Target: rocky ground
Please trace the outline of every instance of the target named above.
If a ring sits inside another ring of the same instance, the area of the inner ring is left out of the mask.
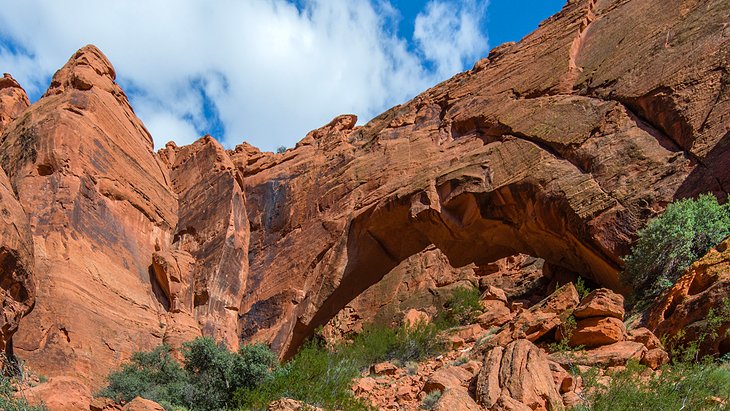
[[[595,366],[601,378],[622,369],[631,359],[655,369],[670,360],[658,338],[646,328],[638,328],[627,331],[624,325],[623,297],[606,289],[595,290],[581,300],[570,283],[529,309],[517,304],[508,308],[507,321],[498,327],[504,318],[496,322],[480,319],[479,323],[449,331],[447,337],[451,350],[440,356],[422,363],[396,366],[390,363],[375,364],[369,375],[359,379],[354,388],[356,394],[369,400],[381,409],[408,410],[419,408],[425,397],[439,390],[441,394],[433,409],[442,410],[520,409],[549,410],[573,406],[581,402],[583,390],[580,374]],[[550,343],[561,339],[561,316],[571,312],[579,320],[566,344],[556,350]],[[498,299],[505,294],[498,289],[489,289],[482,301],[485,307],[492,307],[496,300],[507,308],[506,301]]]

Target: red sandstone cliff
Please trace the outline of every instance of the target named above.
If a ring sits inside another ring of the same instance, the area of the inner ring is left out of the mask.
[[[702,2],[634,0],[574,0],[519,43],[500,46],[470,69],[357,128],[355,116],[345,115],[312,132],[284,154],[263,153],[245,143],[228,152],[208,136],[185,148],[171,144],[154,154],[150,135],[135,115],[106,58],[93,46],[82,47],[55,76],[45,96],[29,107],[24,91],[11,78],[0,79],[0,197],[0,261],[4,308],[2,345],[13,336],[15,351],[33,369],[49,377],[71,375],[97,388],[108,371],[136,351],[149,349],[164,341],[174,345],[200,334],[212,335],[235,348],[240,341],[264,340],[287,356],[318,326],[326,323],[351,301],[401,267],[426,267],[429,257],[449,262],[451,274],[463,267],[478,271],[501,258],[521,253],[544,259],[550,267],[577,273],[615,290],[626,291],[618,280],[621,263],[637,229],[673,199],[710,191],[724,198],[730,186],[730,102],[728,2],[720,0]],[[422,270],[410,275],[417,282],[439,275]],[[396,292],[386,303],[401,299]]]

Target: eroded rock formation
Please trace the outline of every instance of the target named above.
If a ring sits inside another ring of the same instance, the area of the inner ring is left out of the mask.
[[[729,237],[692,265],[671,289],[667,290],[648,313],[647,324],[658,336],[663,336],[676,345],[683,345],[704,335],[700,347],[701,353],[720,356],[730,353],[730,285],[730,239]],[[709,311],[712,310],[716,318],[716,329],[711,329],[707,322]],[[681,333],[684,337],[678,340],[674,338]]]
[[[454,267],[485,264],[520,252],[545,259],[550,265],[573,271],[611,289],[625,291],[617,276],[635,231],[673,199],[711,190],[724,198],[729,182],[726,151],[730,135],[723,117],[729,111],[727,90],[728,44],[723,17],[730,6],[717,0],[698,8],[640,0],[624,1],[573,1],[519,43],[499,49],[468,72],[464,72],[357,128],[347,115],[310,134],[294,149],[282,154],[262,153],[247,145],[238,146],[230,155],[243,176],[251,225],[251,272],[241,310],[241,325],[247,339],[272,341],[275,348],[289,354],[318,326],[324,324],[345,305],[408,258],[434,243]],[[636,15],[648,16],[637,28]]]
[[[425,269],[415,276],[406,267],[427,267],[431,259],[457,280],[475,275],[481,288],[502,287],[506,297],[494,297],[501,315],[481,320],[506,324],[525,313],[508,311],[506,298],[534,298],[532,290],[550,288],[541,274],[549,271],[555,277],[578,274],[615,291],[627,291],[617,276],[636,230],[674,199],[711,191],[724,199],[730,186],[730,126],[728,1],[710,0],[701,4],[676,0],[573,0],[519,43],[500,46],[470,69],[357,127],[354,115],[344,115],[305,136],[293,149],[280,154],[264,153],[245,143],[228,152],[208,136],[185,148],[171,144],[154,154],[151,137],[133,111],[108,60],[93,46],[82,47],[55,76],[45,96],[28,108],[24,92],[9,76],[0,80],[0,184],[3,212],[0,226],[5,296],[3,342],[8,341],[20,318],[33,305],[34,281],[38,285],[34,308],[13,338],[16,351],[36,370],[51,378],[72,374],[93,388],[101,384],[106,373],[135,351],[148,349],[164,341],[176,345],[199,334],[211,335],[235,348],[240,341],[265,341],[284,356],[292,355],[304,340],[370,287],[394,277],[390,302],[403,302],[403,284],[439,283],[440,274]],[[647,348],[640,342],[620,341],[594,349],[590,361],[611,363],[644,356]],[[522,253],[535,259],[508,263],[536,274],[521,282],[493,274],[495,261]],[[561,308],[549,313],[552,321],[516,338],[541,338],[558,324]],[[571,308],[579,304],[573,289],[565,300]],[[620,328],[612,340],[626,338]]]
[[[237,312],[247,275],[248,224],[241,185],[228,156],[219,144],[209,137],[179,149],[171,147],[164,157],[154,153],[151,137],[133,111],[120,87],[115,83],[115,71],[104,55],[92,45],[80,49],[54,77],[46,94],[4,129],[0,142],[0,162],[12,184],[13,192],[2,174],[3,206],[14,213],[9,221],[22,237],[25,225],[21,207],[14,207],[15,197],[28,213],[32,242],[8,236],[1,237],[17,255],[3,259],[9,268],[17,259],[15,274],[2,274],[12,298],[26,305],[7,313],[8,335],[17,327],[17,319],[32,303],[32,283],[22,284],[25,271],[33,262],[33,246],[35,250],[35,281],[41,284],[35,306],[14,340],[16,350],[33,370],[49,377],[72,375],[93,388],[101,386],[108,372],[136,351],[151,349],[164,341],[176,346],[201,334],[211,335],[236,350],[239,340]]]

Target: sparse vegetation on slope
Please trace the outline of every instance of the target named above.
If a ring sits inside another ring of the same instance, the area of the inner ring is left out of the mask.
[[[237,396],[241,410],[264,410],[270,402],[283,397],[291,398],[326,409],[351,410],[365,410],[373,408],[363,400],[355,397],[351,391],[352,381],[371,365],[383,361],[391,361],[403,364],[412,361],[418,361],[441,352],[444,347],[438,334],[444,327],[443,323],[433,324],[420,323],[410,327],[405,326],[395,329],[374,325],[369,326],[350,343],[342,343],[331,349],[311,341],[291,361],[277,369],[271,381],[256,388],[239,390]]]
[[[573,409],[577,411],[610,411],[633,410],[659,411],[672,410],[730,410],[730,363],[719,363],[709,360],[698,363],[678,363],[663,367],[661,372],[645,374],[646,367],[635,362],[629,363],[625,370],[613,374],[610,383],[607,387],[602,386],[589,375],[583,376],[589,393],[593,387],[592,394],[588,395],[589,405],[581,405]]]
[[[9,378],[0,374],[0,410],[7,411],[45,411],[48,409],[43,406],[30,406],[26,400],[21,396],[20,398],[16,397],[16,390],[15,385],[11,378]]]

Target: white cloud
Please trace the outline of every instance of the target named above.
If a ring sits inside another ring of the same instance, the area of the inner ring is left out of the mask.
[[[0,44],[0,70],[11,72],[32,95],[47,87],[47,79],[78,48],[90,42],[98,46],[115,65],[119,80],[130,96],[135,110],[150,130],[158,148],[171,138],[182,145],[215,128],[217,121],[225,127],[225,135],[213,135],[229,147],[246,140],[265,149],[292,145],[310,130],[328,122],[333,116],[350,111],[366,121],[394,104],[401,103],[430,86],[466,68],[487,51],[486,36],[478,30],[486,9],[471,0],[430,1],[416,19],[413,47],[395,35],[399,14],[392,4],[384,0],[365,1],[305,0],[299,8],[283,0],[238,1],[226,0],[215,1],[132,0],[124,2],[29,0],[7,3],[0,10],[0,35],[23,47],[28,53],[12,53]]]
[[[486,10],[487,3],[478,4],[473,0],[466,0],[457,8],[445,1],[432,1],[427,4],[425,12],[418,15],[415,22],[414,38],[427,60],[433,62],[438,76],[445,77],[462,70],[463,61],[477,55],[486,48],[486,38],[480,33],[478,16],[483,16]]]

